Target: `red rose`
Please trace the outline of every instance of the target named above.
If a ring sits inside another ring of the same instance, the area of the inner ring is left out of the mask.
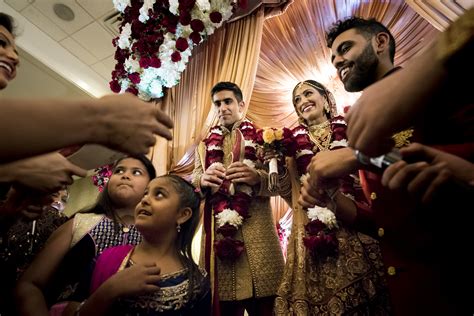
[[[140,80],[140,75],[136,72],[133,73],[128,75],[128,77],[132,83],[136,84],[140,83],[141,79]]]
[[[258,131],[257,129],[256,135],[255,142],[260,145],[263,145],[264,141],[263,140],[263,129],[259,129]]]
[[[303,240],[304,245],[309,249],[312,256],[315,260],[322,259],[326,258],[328,256],[337,254],[338,243],[337,239],[334,233],[325,234],[324,232],[320,232],[317,236],[312,236],[304,237]]]
[[[207,158],[212,159],[219,159],[223,158],[224,153],[220,150],[211,150],[207,152]],[[207,167],[209,167],[208,165]]]
[[[305,225],[305,229],[308,235],[316,235],[320,232],[324,230],[327,226],[322,222],[320,220],[316,219],[311,221]]]
[[[203,31],[205,27],[203,22],[202,21],[198,19],[195,19],[191,21],[191,27],[193,31],[197,32],[201,32]]]
[[[230,184],[231,186],[231,181],[227,179],[225,180],[224,180],[219,188],[219,192],[223,194],[227,195],[229,194]]]
[[[247,194],[243,192],[239,191],[233,195],[231,205],[234,210],[238,212],[240,216],[244,218],[248,218],[249,216],[248,212],[249,208],[252,198]]]
[[[246,9],[248,4],[248,0],[239,0],[238,3],[239,7],[243,9]]]
[[[179,52],[177,51],[173,52],[171,55],[171,59],[173,62],[177,62],[181,60],[181,56]]]
[[[241,241],[233,239],[229,237],[225,237],[225,238],[214,242],[214,246],[215,252],[219,259],[223,260],[227,260],[234,261],[239,258],[242,253],[244,249],[244,243]]]
[[[182,52],[186,50],[189,46],[187,40],[184,38],[181,37],[176,40],[176,48],[180,51]]]
[[[192,32],[190,35],[190,39],[194,42],[192,43],[199,44],[201,42],[201,38],[202,39],[200,34],[198,33],[200,32]]]
[[[183,11],[180,12],[179,18],[179,22],[183,25],[185,26],[190,24],[191,20],[191,16],[189,12],[183,10]]]
[[[161,66],[161,61],[160,59],[156,57],[152,57],[150,62],[150,66],[154,68],[160,68]]]
[[[306,154],[308,155],[303,155],[297,158],[297,163],[298,171],[300,175],[306,174],[307,170],[307,168],[311,160],[314,155],[312,154]]]
[[[209,201],[211,204],[213,208],[216,213],[222,212],[225,208],[229,208],[229,204],[228,197],[225,195],[218,192],[211,196]]]
[[[145,69],[149,67],[151,62],[151,58],[147,57],[142,57],[139,61],[139,63],[140,67],[145,68]]]
[[[195,5],[196,0],[180,0],[178,1],[179,5],[180,10],[181,9],[185,9],[189,10],[193,8]]]
[[[230,237],[234,236],[237,231],[237,229],[235,226],[228,224],[226,224],[216,230],[218,231],[217,232],[221,234],[225,237]]]
[[[248,159],[255,160],[256,156],[256,148],[254,148],[250,146],[245,146],[244,151],[245,149],[245,153],[244,154],[247,160]]]
[[[217,24],[221,22],[222,20],[222,15],[221,13],[217,11],[213,11],[210,15],[210,19],[212,22]]]
[[[126,89],[126,92],[131,93],[135,95],[138,95],[138,89],[134,87],[130,87]]]
[[[109,82],[110,89],[115,93],[119,93],[121,91],[121,87],[117,80],[113,80]]]

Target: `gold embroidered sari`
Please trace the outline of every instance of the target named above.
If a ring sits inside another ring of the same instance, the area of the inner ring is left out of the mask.
[[[299,195],[300,183],[294,162],[291,158],[288,167],[291,175],[292,183],[291,201],[293,208],[293,220],[291,233],[288,245],[287,259],[281,285],[278,290],[275,305],[275,315],[385,315],[390,314],[388,300],[389,300],[384,278],[384,272],[378,242],[370,237],[346,228],[340,222],[337,234],[339,245],[338,255],[317,261],[312,259],[303,243],[303,238],[305,234],[305,226],[308,221],[307,213],[297,203]]]

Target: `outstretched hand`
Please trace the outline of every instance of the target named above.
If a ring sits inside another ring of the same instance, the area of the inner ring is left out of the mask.
[[[51,193],[57,191],[65,186],[73,183],[73,175],[84,177],[87,175],[87,171],[71,163],[62,155],[58,153],[51,153],[43,155],[16,161],[2,166],[2,168],[8,168],[7,172],[11,174],[11,182],[25,186],[39,191]]]
[[[173,122],[169,116],[156,106],[143,101],[131,94],[126,93],[121,95],[111,95],[103,97],[98,100],[101,104],[97,107],[100,112],[102,125],[105,130],[104,135],[100,134],[96,135],[99,143],[117,150],[132,154],[146,154],[151,146],[156,143],[156,135],[172,140],[172,135],[169,129],[173,127]]]

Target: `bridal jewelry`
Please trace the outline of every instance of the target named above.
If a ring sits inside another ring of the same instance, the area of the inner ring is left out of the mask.
[[[322,123],[317,125],[310,126],[308,135],[318,149],[318,151],[324,151],[328,150],[331,142],[331,138],[332,134],[330,127],[330,121],[326,121]]]

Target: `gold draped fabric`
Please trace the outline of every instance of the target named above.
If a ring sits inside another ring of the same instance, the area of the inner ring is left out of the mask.
[[[290,315],[306,316],[315,315],[390,315],[389,299],[384,276],[384,271],[378,242],[372,238],[360,233],[347,229],[339,223],[340,227],[336,234],[339,242],[338,255],[329,257],[316,262],[308,253],[303,243],[305,232],[304,226],[309,222],[306,213],[297,203],[300,188],[299,177],[293,160],[289,158],[288,163],[292,181],[292,188],[291,199],[293,207],[293,221],[287,251],[287,259],[281,284],[279,288],[275,302],[275,315],[285,316]]]

